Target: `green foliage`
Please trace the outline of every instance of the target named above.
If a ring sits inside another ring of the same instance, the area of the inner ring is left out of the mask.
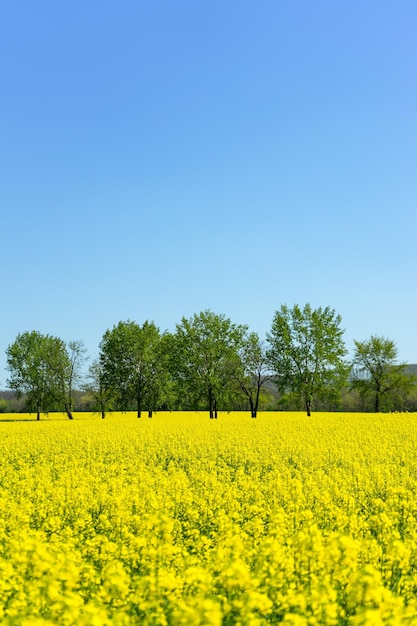
[[[15,390],[18,398],[25,394],[26,404],[30,410],[34,409],[40,419],[40,412],[58,408],[64,407],[69,418],[72,419],[71,405],[72,401],[72,386],[74,382],[79,380],[79,365],[82,361],[82,356],[85,351],[82,342],[69,342],[69,349],[62,339],[48,335],[44,335],[37,331],[20,333],[14,342],[6,349],[7,361],[7,368],[11,374],[7,383],[11,389]]]
[[[63,345],[60,339],[47,335],[43,335],[37,331],[19,333],[14,343],[9,346],[6,351],[7,359],[7,368],[10,372],[10,376],[7,382],[9,388],[15,390],[18,398],[24,393],[26,394],[26,404],[30,410],[35,409],[39,420],[41,411],[47,411],[52,408],[60,392],[60,382],[56,372],[55,359],[61,359],[61,352]]]
[[[395,342],[381,336],[374,336],[366,341],[355,341],[354,368],[351,384],[351,388],[359,393],[362,398],[371,400],[373,409],[377,412],[384,410],[402,409],[404,404],[406,395],[413,389],[416,379],[413,375],[406,372],[407,363],[397,364],[397,348]]]
[[[7,411],[35,410],[39,416],[42,411],[65,410],[71,420],[73,407],[100,411],[103,418],[108,410],[137,408],[140,417],[142,410],[210,410],[210,417],[216,417],[217,409],[244,410],[250,408],[252,416],[256,417],[258,409],[306,410],[309,415],[313,406],[316,411],[331,410],[357,411],[404,410],[415,411],[417,407],[417,381],[406,364],[396,364],[397,350],[393,341],[374,336],[367,342],[356,342],[354,369],[345,360],[346,354],[340,317],[330,307],[314,309],[308,303],[302,310],[297,304],[291,309],[285,305],[275,312],[266,347],[255,332],[249,332],[247,325],[235,325],[226,317],[207,310],[180,321],[174,333],[161,333],[154,323],[146,321],[142,326],[133,321],[121,322],[105,332],[101,341],[99,359],[92,364],[84,382],[82,372],[86,350],[81,340],[65,343],[62,339],[34,331],[21,333],[7,349],[8,387],[17,394],[7,398]],[[351,386],[345,385],[350,373]]]
[[[164,387],[163,383],[165,378],[164,365],[165,360],[163,355],[160,332],[153,322],[146,322],[141,326],[132,321],[122,322],[106,331],[100,344],[100,366],[102,370],[102,380],[104,388],[109,394],[114,396],[122,408],[128,408],[132,402],[136,403],[139,418],[146,403],[151,410],[161,401]]]
[[[347,353],[343,339],[343,331],[340,327],[341,317],[328,307],[324,308],[312,309],[309,303],[302,310],[297,304],[291,309],[284,305],[275,313],[270,334],[266,335],[270,346],[268,355],[277,375],[276,381],[280,391],[298,394],[302,397],[307,414],[310,414],[314,398],[325,399],[335,399],[348,378],[349,367],[344,358]]]
[[[237,361],[247,326],[233,324],[231,320],[222,315],[207,310],[193,315],[190,319],[183,318],[176,328],[176,333],[168,339],[170,357],[171,371],[176,385],[177,393],[185,395],[193,404],[195,408],[199,408],[199,403],[204,402],[210,413],[210,417],[215,417],[218,405],[228,405],[236,395],[236,390],[228,374],[230,370],[230,364]]]

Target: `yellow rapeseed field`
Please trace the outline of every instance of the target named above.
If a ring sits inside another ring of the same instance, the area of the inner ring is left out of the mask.
[[[246,413],[219,413],[219,420],[209,420],[206,413],[155,413],[153,419],[137,419],[133,413],[113,413],[104,420],[92,415],[76,415],[74,422],[54,413],[37,422],[30,416],[3,415],[0,421],[1,450],[0,473],[0,623],[5,626],[58,626],[203,625],[209,626],[278,624],[298,626],[350,625],[354,626],[417,625],[417,414],[372,415],[316,413],[310,418],[300,413],[260,413],[256,421]]]

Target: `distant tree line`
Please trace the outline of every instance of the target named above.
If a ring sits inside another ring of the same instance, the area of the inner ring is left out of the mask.
[[[10,409],[34,411],[39,419],[42,412],[62,410],[73,420],[73,409],[99,411],[103,419],[110,410],[135,410],[140,418],[145,410],[150,418],[155,410],[207,410],[211,419],[216,419],[219,410],[249,410],[252,417],[256,418],[258,410],[305,410],[308,416],[314,410],[362,410],[380,411],[417,409],[417,392],[416,379],[405,363],[398,363],[395,341],[376,335],[365,341],[356,341],[353,359],[349,362],[341,325],[341,317],[330,307],[314,309],[307,303],[303,308],[283,305],[275,312],[270,330],[264,339],[244,325],[235,324],[227,317],[207,310],[181,320],[174,332],[163,332],[152,322],[121,321],[105,332],[99,346],[99,355],[84,372],[86,350],[82,341],[65,342],[60,338],[34,331],[21,333],[7,349],[8,388],[14,392],[14,396],[0,398],[0,411]]]

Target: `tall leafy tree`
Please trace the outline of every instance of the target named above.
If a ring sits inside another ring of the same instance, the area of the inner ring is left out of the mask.
[[[270,347],[268,354],[275,371],[277,384],[280,391],[290,391],[299,394],[302,398],[307,415],[311,414],[314,398],[329,399],[337,397],[349,374],[349,365],[344,359],[347,353],[343,339],[343,331],[341,327],[341,318],[330,307],[313,309],[310,304],[306,304],[302,310],[297,304],[291,309],[284,304],[274,315],[271,331],[267,336]]]
[[[20,333],[16,339],[6,350],[7,362],[7,369],[11,373],[7,383],[10,388],[16,391],[18,398],[26,393],[26,403],[30,409],[35,409],[39,421],[41,411],[47,411],[59,405],[64,405],[67,411],[67,398],[66,392],[67,376],[70,363],[65,344],[62,339],[48,335],[44,335],[37,331]],[[69,418],[73,419],[70,409],[67,413]]]
[[[160,332],[153,322],[146,321],[142,326],[130,320],[126,322],[121,321],[111,329],[106,331],[100,344],[100,364],[103,374],[104,387],[114,395],[120,405],[125,408],[135,402],[138,416],[140,418],[146,403],[151,412],[158,400],[161,389],[160,381],[162,374],[162,362],[159,358],[159,349],[161,338]]]
[[[352,376],[351,387],[359,392],[362,398],[371,398],[375,412],[380,412],[383,408],[390,409],[401,406],[403,396],[410,392],[416,382],[416,378],[406,372],[407,363],[397,363],[398,351],[395,342],[385,337],[373,335],[370,339],[362,342],[355,340],[354,366]]]
[[[227,399],[233,391],[229,374],[230,368],[230,363],[236,359],[247,327],[235,324],[229,319],[223,315],[216,314],[208,309],[187,319],[182,317],[181,323],[177,324],[176,331],[171,340],[171,365],[172,373],[180,393],[186,394],[196,402],[202,401],[206,404],[211,419],[216,418],[219,404]]]

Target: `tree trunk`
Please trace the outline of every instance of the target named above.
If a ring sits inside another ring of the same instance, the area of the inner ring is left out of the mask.
[[[153,414],[153,410],[151,408],[148,412],[148,418],[152,418]]]
[[[313,395],[310,389],[307,388],[304,393],[305,408],[306,410],[307,416],[311,416],[311,412],[313,399]]]
[[[256,418],[258,409],[260,392],[260,387],[258,386],[255,399],[255,404],[251,399],[251,408],[252,412],[251,414],[252,418]]]
[[[104,394],[102,393],[100,393],[99,398],[100,410],[102,419],[104,419],[106,414],[105,409]]]
[[[65,403],[65,410],[69,419],[71,420],[74,419],[73,416],[70,405],[67,403]]]
[[[217,405],[217,401],[215,397],[214,400],[214,418],[217,419],[218,417]]]
[[[380,412],[380,394],[379,390],[376,391],[375,402],[375,412],[378,413]]]
[[[38,422],[40,419],[40,407],[41,406],[37,405],[37,418],[36,418]]]
[[[214,418],[213,411],[213,397],[212,390],[211,386],[209,386],[208,391],[208,397],[209,411],[209,415],[210,419],[213,419]]]

